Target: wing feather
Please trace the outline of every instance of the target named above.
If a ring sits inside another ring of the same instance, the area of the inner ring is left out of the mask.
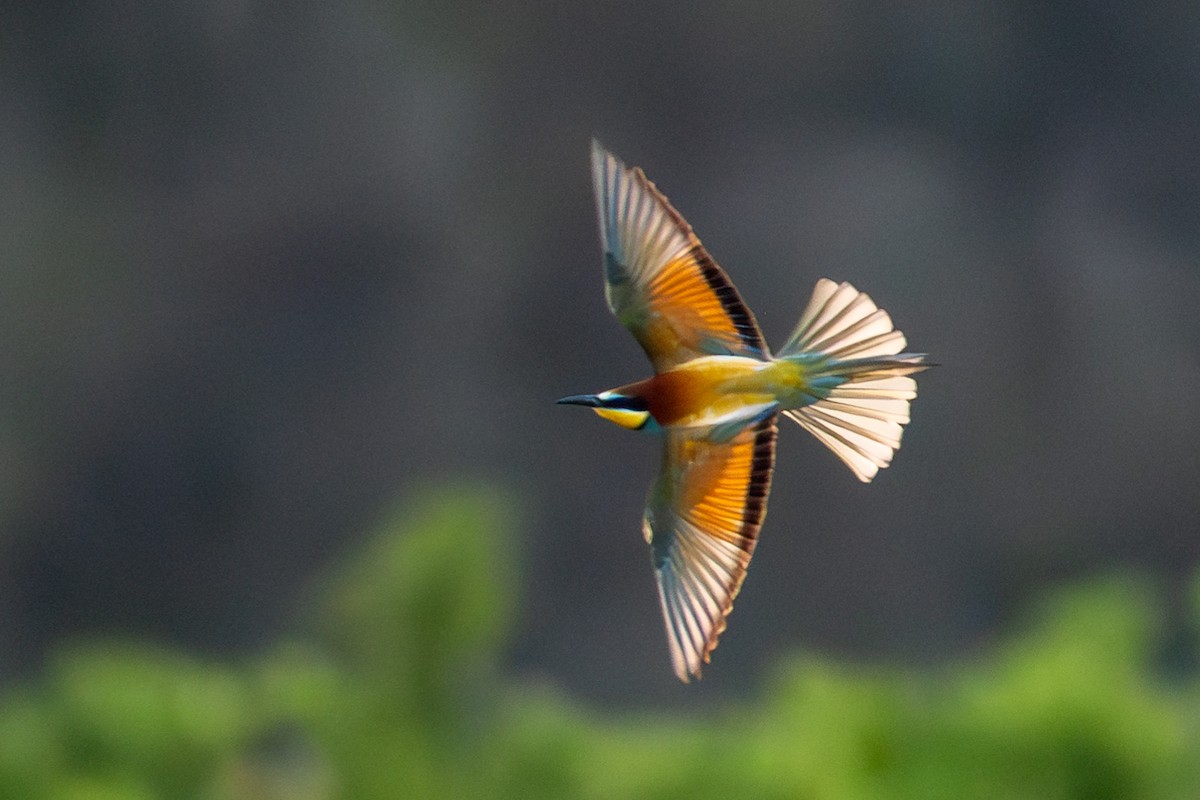
[[[674,671],[684,683],[697,676],[715,648],[745,575],[765,514],[774,460],[776,417],[772,416],[725,442],[714,443],[695,431],[674,428],[666,433],[662,469],[648,499],[644,527],[651,546],[660,599]]]
[[[592,145],[593,173],[602,244],[605,255],[606,296],[611,310],[638,340],[658,372],[704,355],[740,355],[762,359],[768,352],[757,323],[726,274],[709,255],[689,225],[639,169],[626,166],[596,142]]]

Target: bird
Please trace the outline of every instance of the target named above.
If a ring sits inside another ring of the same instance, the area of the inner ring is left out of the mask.
[[[687,221],[638,167],[629,167],[593,139],[591,157],[608,307],[644,349],[654,371],[649,378],[596,393],[562,397],[557,403],[590,407],[597,415],[624,428],[658,435],[663,443],[661,467],[647,494],[641,527],[651,555],[673,670],[682,683],[701,678],[722,633],[746,574],[766,514],[780,416],[793,420],[833,451],[863,483],[892,461],[917,390],[913,375],[933,366],[924,353],[903,352],[907,341],[884,310],[849,283],[820,278],[792,334],[774,354],[769,350],[755,318],[724,270],[711,257]]]

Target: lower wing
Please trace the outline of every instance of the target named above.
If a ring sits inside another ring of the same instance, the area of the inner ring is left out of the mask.
[[[701,676],[702,664],[709,662],[746,573],[765,514],[774,462],[777,415],[772,415],[726,440],[715,443],[703,430],[667,429],[662,469],[651,490],[644,518],[644,533],[652,548],[652,555],[674,671],[682,681]]]

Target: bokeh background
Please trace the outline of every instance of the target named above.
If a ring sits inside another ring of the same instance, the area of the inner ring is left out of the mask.
[[[1194,675],[1193,581],[1200,555],[1200,7],[1194,3],[1001,2],[539,3],[194,0],[186,4],[4,2],[0,35],[0,692],[34,686],[72,641],[133,640],[202,660],[243,664],[318,618],[327,575],[364,548],[397,503],[497,492],[505,498],[515,589],[499,595],[512,622],[495,654],[498,671],[523,685],[550,687],[593,711],[675,713],[753,701],[779,660],[801,651],[838,663],[930,671],[983,653],[1050,590],[1093,576],[1138,574],[1157,598],[1144,618],[1154,670]],[[941,367],[923,377],[904,445],[892,467],[867,487],[797,427],[783,427],[769,521],[729,629],[702,683],[684,689],[671,674],[640,519],[643,496],[659,459],[657,444],[551,401],[644,376],[644,356],[605,308],[587,157],[591,136],[649,172],[731,275],[772,343],[787,336],[818,277],[848,280],[870,293]]]

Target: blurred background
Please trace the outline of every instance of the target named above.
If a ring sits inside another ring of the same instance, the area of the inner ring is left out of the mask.
[[[842,663],[928,671],[983,652],[1050,589],[1091,576],[1136,573],[1152,585],[1153,662],[1179,675],[1194,669],[1190,584],[1200,559],[1200,268],[1200,7],[1193,3],[700,3],[240,2],[55,4],[5,2],[0,62],[0,689],[33,685],[60,649],[80,640],[130,639],[214,662],[243,663],[321,617],[318,585],[368,543],[395,506],[430,495],[499,493],[510,506],[511,626],[495,656],[499,673],[603,711],[710,708],[753,699],[778,661],[799,650]],[[924,376],[901,453],[869,487],[796,426],[784,426],[768,523],[728,631],[702,684],[681,688],[671,672],[639,516],[659,446],[552,400],[636,380],[649,370],[641,351],[604,306],[588,159],[592,135],[658,183],[728,271],[772,343],[785,339],[819,276],[850,281],[870,294],[941,368]]]

